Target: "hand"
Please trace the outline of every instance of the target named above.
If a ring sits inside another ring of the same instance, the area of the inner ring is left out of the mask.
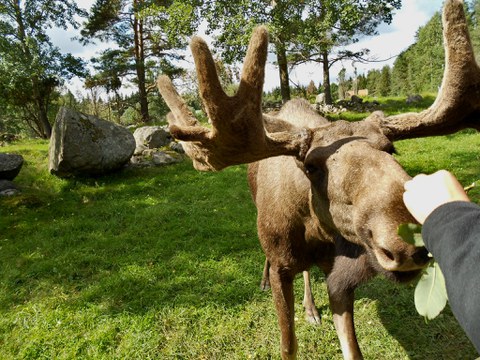
[[[439,206],[452,201],[470,201],[462,186],[454,176],[449,172],[445,170],[441,170],[431,175],[420,174],[404,184],[405,191],[403,198],[404,202],[407,208],[414,217],[419,223],[423,224],[427,217]]]

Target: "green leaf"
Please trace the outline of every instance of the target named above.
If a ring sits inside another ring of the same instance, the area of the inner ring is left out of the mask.
[[[406,242],[417,247],[421,247],[425,245],[421,234],[422,226],[417,224],[412,224],[401,224],[398,228],[397,232],[400,237]]]
[[[426,270],[420,279],[416,287],[414,296],[417,312],[428,320],[435,318],[445,307],[448,299],[446,289],[444,276],[437,262],[433,262]]]

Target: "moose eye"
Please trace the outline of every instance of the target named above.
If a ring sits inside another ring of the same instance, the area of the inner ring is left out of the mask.
[[[305,173],[310,176],[310,175],[314,175],[314,174],[318,173],[319,168],[314,164],[312,163],[307,163],[305,164],[304,165]]]

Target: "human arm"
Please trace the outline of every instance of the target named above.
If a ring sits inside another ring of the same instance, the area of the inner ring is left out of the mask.
[[[411,213],[419,222],[424,224],[422,234],[426,247],[432,254],[442,270],[445,277],[450,306],[456,318],[480,354],[480,207],[470,202],[462,187],[453,175],[445,171],[441,171],[431,175],[420,175],[405,184],[404,202]]]

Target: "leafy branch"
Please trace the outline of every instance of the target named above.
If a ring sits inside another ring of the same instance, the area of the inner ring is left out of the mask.
[[[431,320],[438,316],[445,307],[448,300],[444,276],[437,262],[432,260],[427,268],[423,272],[416,286],[414,296],[415,305],[417,312],[428,320]],[[415,224],[401,224],[398,229],[398,234],[404,241],[417,247],[424,246],[424,242],[421,234],[422,226]]]

